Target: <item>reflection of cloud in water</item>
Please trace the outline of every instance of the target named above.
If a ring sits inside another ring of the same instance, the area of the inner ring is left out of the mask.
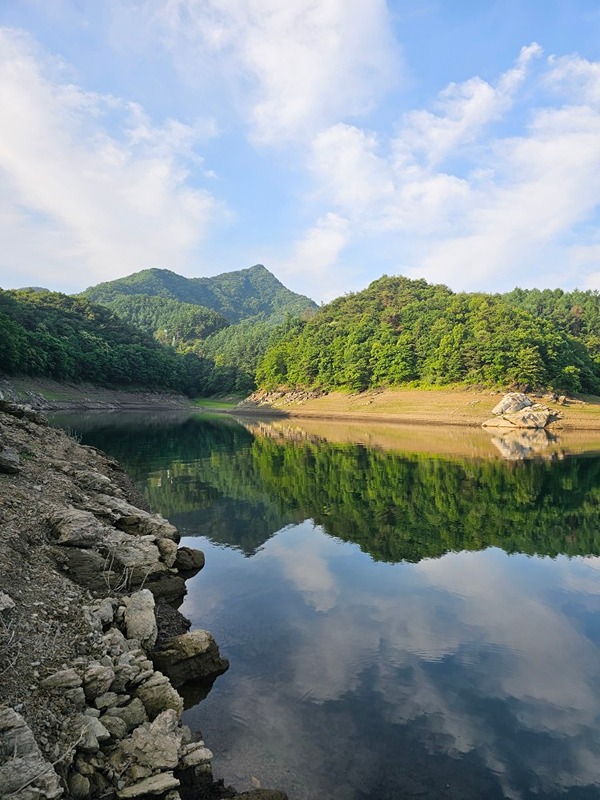
[[[364,775],[375,781],[379,770],[391,767],[382,755],[387,731],[415,742],[429,754],[471,759],[468,774],[473,770],[473,756],[500,785],[503,797],[522,798],[529,791],[547,792],[573,786],[598,785],[597,753],[600,743],[596,722],[600,709],[597,689],[600,670],[598,651],[561,607],[548,606],[548,594],[571,591],[574,572],[600,570],[600,559],[577,561],[510,557],[497,550],[455,554],[413,565],[387,565],[357,560],[357,547],[337,543],[305,523],[271,540],[261,554],[261,562],[269,562],[276,588],[283,582],[294,586],[295,605],[286,606],[286,650],[276,656],[283,679],[256,668],[252,678],[236,677],[236,685],[220,696],[220,711],[238,723],[228,744],[230,763],[252,763],[255,737],[276,764],[281,757],[290,771],[303,775],[309,762],[314,785],[297,788],[294,797],[307,798],[328,784],[332,760],[350,777],[359,760]],[[345,748],[360,740],[359,753],[352,766],[343,766]]]
[[[389,722],[400,723],[427,718],[429,746],[435,749],[440,743],[446,752],[465,753],[477,749],[496,773],[505,772],[495,748],[505,749],[489,726],[490,719],[473,714],[456,693],[439,680],[439,674],[427,669],[427,663],[452,656],[464,672],[472,693],[487,701],[496,698],[507,703],[518,727],[552,738],[569,737],[564,744],[565,751],[578,746],[572,767],[558,773],[556,764],[535,763],[535,771],[540,779],[565,785],[598,782],[597,764],[591,757],[594,749],[584,743],[586,731],[598,743],[595,722],[600,709],[597,691],[599,671],[598,652],[565,615],[545,604],[522,574],[511,570],[511,558],[496,551],[482,554],[455,554],[439,560],[425,561],[413,568],[435,592],[436,601],[423,589],[398,597],[353,586],[350,591],[339,588],[340,604],[328,614],[311,619],[309,631],[297,620],[297,640],[301,645],[290,660],[291,676],[300,695],[323,701],[356,689],[362,672],[369,666],[374,666],[374,686],[385,696]],[[332,597],[331,572],[325,569],[314,551],[306,564],[321,563],[320,575],[328,575],[327,590]],[[286,560],[297,553],[295,579],[302,575],[300,552],[287,543]],[[561,577],[560,565],[547,562],[546,567],[555,572]],[[406,676],[402,681],[396,677],[399,667]],[[312,593],[312,578],[308,578],[308,593]]]
[[[280,535],[275,538],[269,549],[269,555],[279,560],[285,575],[304,597],[306,602],[317,611],[328,611],[336,605],[339,594],[337,585],[324,555],[316,551],[310,539],[297,540],[297,533],[304,528],[315,529],[312,524],[306,522],[291,529],[291,535]]]

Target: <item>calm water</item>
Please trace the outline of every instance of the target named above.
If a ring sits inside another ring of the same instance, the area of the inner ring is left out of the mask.
[[[185,712],[186,723],[201,730],[215,756],[214,773],[241,790],[260,784],[285,789],[293,800],[395,800],[399,798],[600,798],[600,458],[596,455],[520,461],[421,453],[346,443],[332,444],[301,432],[254,426],[251,431],[227,419],[87,415],[59,420],[82,434],[83,440],[119,457],[154,509],[169,517],[185,536],[184,543],[204,549],[208,566],[192,580],[182,610],[196,626],[209,628],[232,663],[229,672],[218,679],[206,700]]]

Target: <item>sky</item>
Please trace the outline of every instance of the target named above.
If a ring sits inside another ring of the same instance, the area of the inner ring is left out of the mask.
[[[320,302],[363,288],[383,274],[422,278],[461,291],[507,291],[515,287],[600,289],[600,5],[597,0],[130,0],[1,0],[0,21],[0,287],[41,286],[70,293],[150,267],[166,268],[192,278],[263,264],[287,286]]]

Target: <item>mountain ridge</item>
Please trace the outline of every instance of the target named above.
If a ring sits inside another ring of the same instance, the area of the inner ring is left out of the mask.
[[[226,318],[231,325],[259,315],[284,318],[287,313],[299,314],[306,310],[316,310],[317,304],[309,298],[289,290],[261,263],[248,268],[220,273],[214,276],[187,278],[167,269],[151,268],[139,271],[128,276],[89,287],[80,294],[93,302],[112,307],[118,297],[146,295],[204,307],[216,312]]]

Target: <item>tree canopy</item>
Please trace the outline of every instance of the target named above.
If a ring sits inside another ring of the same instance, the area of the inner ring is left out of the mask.
[[[436,385],[460,383],[492,385],[508,384],[597,393],[600,389],[600,338],[596,333],[600,319],[600,296],[595,292],[562,293],[515,290],[511,294],[453,293],[448,287],[400,277],[382,277],[362,292],[346,295],[321,308],[312,318],[291,320],[266,351],[257,368],[257,382],[262,388],[312,386],[330,389],[360,390],[413,383]]]

